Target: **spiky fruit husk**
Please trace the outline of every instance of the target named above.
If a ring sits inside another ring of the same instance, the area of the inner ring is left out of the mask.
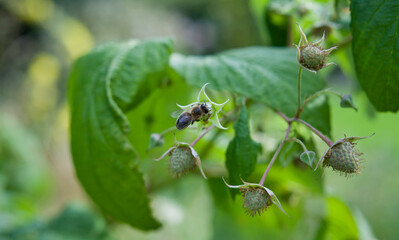
[[[242,196],[244,200],[243,206],[248,214],[253,217],[257,214],[260,216],[262,212],[266,210],[268,206],[272,205],[272,201],[270,196],[266,191],[265,189],[258,187],[245,187],[240,190],[242,194]]]
[[[323,50],[320,46],[315,44],[312,44],[308,46],[301,46],[300,49],[300,56],[299,60],[300,64],[306,68],[317,72],[318,70],[322,69],[325,65],[328,59],[328,53]]]
[[[170,153],[170,169],[174,176],[180,176],[191,170],[195,168],[196,164],[195,158],[192,153],[190,148],[187,146],[179,146]]]
[[[334,146],[330,149],[326,155],[323,163],[323,167],[330,167],[334,170],[339,171],[347,175],[360,172],[360,155],[361,155],[355,147],[355,143],[349,141],[345,141],[341,143]]]

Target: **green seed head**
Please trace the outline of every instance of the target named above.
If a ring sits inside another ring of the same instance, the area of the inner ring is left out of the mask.
[[[332,147],[327,153],[324,158],[323,167],[330,167],[334,170],[338,171],[347,175],[355,173],[360,173],[360,155],[361,155],[355,147],[355,143],[349,141],[345,141]]]
[[[245,208],[247,213],[253,217],[257,214],[260,216],[261,213],[266,210],[268,206],[272,205],[272,201],[270,195],[263,188],[259,187],[255,187],[249,186],[251,187],[245,187],[241,189],[242,196],[244,199],[243,207]]]
[[[319,45],[315,44],[310,44],[312,45],[305,46],[301,46],[300,49],[300,56],[299,61],[301,65],[308,69],[316,72],[321,69],[325,66],[328,59],[329,52],[323,50]]]
[[[173,150],[170,154],[170,169],[174,176],[180,176],[189,171],[195,168],[196,164],[196,162],[195,158],[192,153],[190,147],[186,146],[179,146]]]

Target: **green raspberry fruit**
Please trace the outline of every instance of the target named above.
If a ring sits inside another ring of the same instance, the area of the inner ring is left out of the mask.
[[[339,171],[342,173],[347,174],[360,173],[360,161],[359,156],[361,155],[355,147],[355,143],[349,141],[345,141],[334,146],[328,151],[326,155],[323,163],[323,167],[330,167],[334,170]]]
[[[246,187],[241,189],[242,196],[244,199],[243,207],[245,208],[247,213],[253,217],[257,214],[260,216],[262,212],[266,210],[268,206],[272,205],[272,201],[270,195],[263,188],[257,187]]]
[[[323,68],[327,62],[329,53],[324,51],[320,46],[311,44],[313,45],[299,47],[301,48],[300,49],[301,53],[299,61],[301,65],[302,65],[306,68],[317,72],[319,70]]]
[[[189,171],[195,168],[196,164],[196,162],[195,158],[192,153],[190,148],[187,146],[179,146],[170,153],[170,169],[175,176],[180,176]]]

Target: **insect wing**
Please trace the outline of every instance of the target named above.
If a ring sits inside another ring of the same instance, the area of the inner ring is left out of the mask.
[[[178,109],[180,110],[177,110],[171,113],[171,117],[176,118],[177,118],[185,111],[182,109]]]

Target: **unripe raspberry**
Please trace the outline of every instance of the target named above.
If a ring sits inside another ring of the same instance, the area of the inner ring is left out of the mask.
[[[272,205],[272,201],[271,197],[266,191],[266,190],[260,187],[255,187],[249,186],[251,187],[245,187],[240,189],[242,196],[244,200],[243,206],[246,210],[247,213],[253,217],[257,214],[260,216],[263,211],[267,210],[268,206]]]
[[[339,171],[346,174],[359,173],[360,171],[360,158],[361,154],[355,147],[356,144],[346,140],[341,143],[334,145],[327,153],[324,158],[323,167],[330,167],[334,170]]]
[[[335,63],[327,63],[328,57],[332,50],[336,49],[336,46],[329,49],[325,50],[321,47],[321,45],[325,38],[325,34],[318,42],[313,43],[309,43],[304,33],[299,25],[298,25],[301,34],[301,38],[299,44],[294,46],[298,47],[297,48],[297,54],[298,60],[301,66],[312,72],[317,73],[321,69]]]
[[[360,173],[360,158],[359,158],[362,154],[355,148],[356,144],[355,141],[368,138],[374,135],[374,132],[372,135],[365,137],[347,137],[340,139],[334,143],[329,147],[320,159],[314,171],[316,171],[321,162],[323,167],[331,167],[333,170],[338,171],[346,175],[356,173]]]
[[[202,168],[200,158],[198,154],[195,150],[190,144],[177,141],[175,137],[175,145],[169,149],[159,158],[154,160],[159,161],[169,154],[170,158],[170,170],[174,176],[178,177],[193,169],[198,166],[201,173],[206,180],[207,178]]]
[[[320,46],[316,44],[311,44],[313,45],[305,46],[301,46],[300,49],[300,55],[299,61],[301,65],[310,70],[316,71],[316,72],[326,66],[326,61],[328,60],[328,56],[330,52],[323,50]]]
[[[270,205],[274,204],[284,213],[288,216],[288,215],[283,209],[277,197],[271,190],[267,188],[262,185],[253,183],[248,183],[243,181],[243,185],[230,185],[226,182],[224,178],[223,179],[224,183],[230,188],[235,188],[240,190],[242,194],[244,201],[243,206],[248,214],[254,217],[258,213],[259,217],[262,212],[266,210]]]
[[[180,176],[189,171],[195,168],[196,164],[196,160],[191,151],[190,147],[186,146],[179,146],[172,151],[171,150],[170,157],[170,169],[172,173],[176,176]]]

